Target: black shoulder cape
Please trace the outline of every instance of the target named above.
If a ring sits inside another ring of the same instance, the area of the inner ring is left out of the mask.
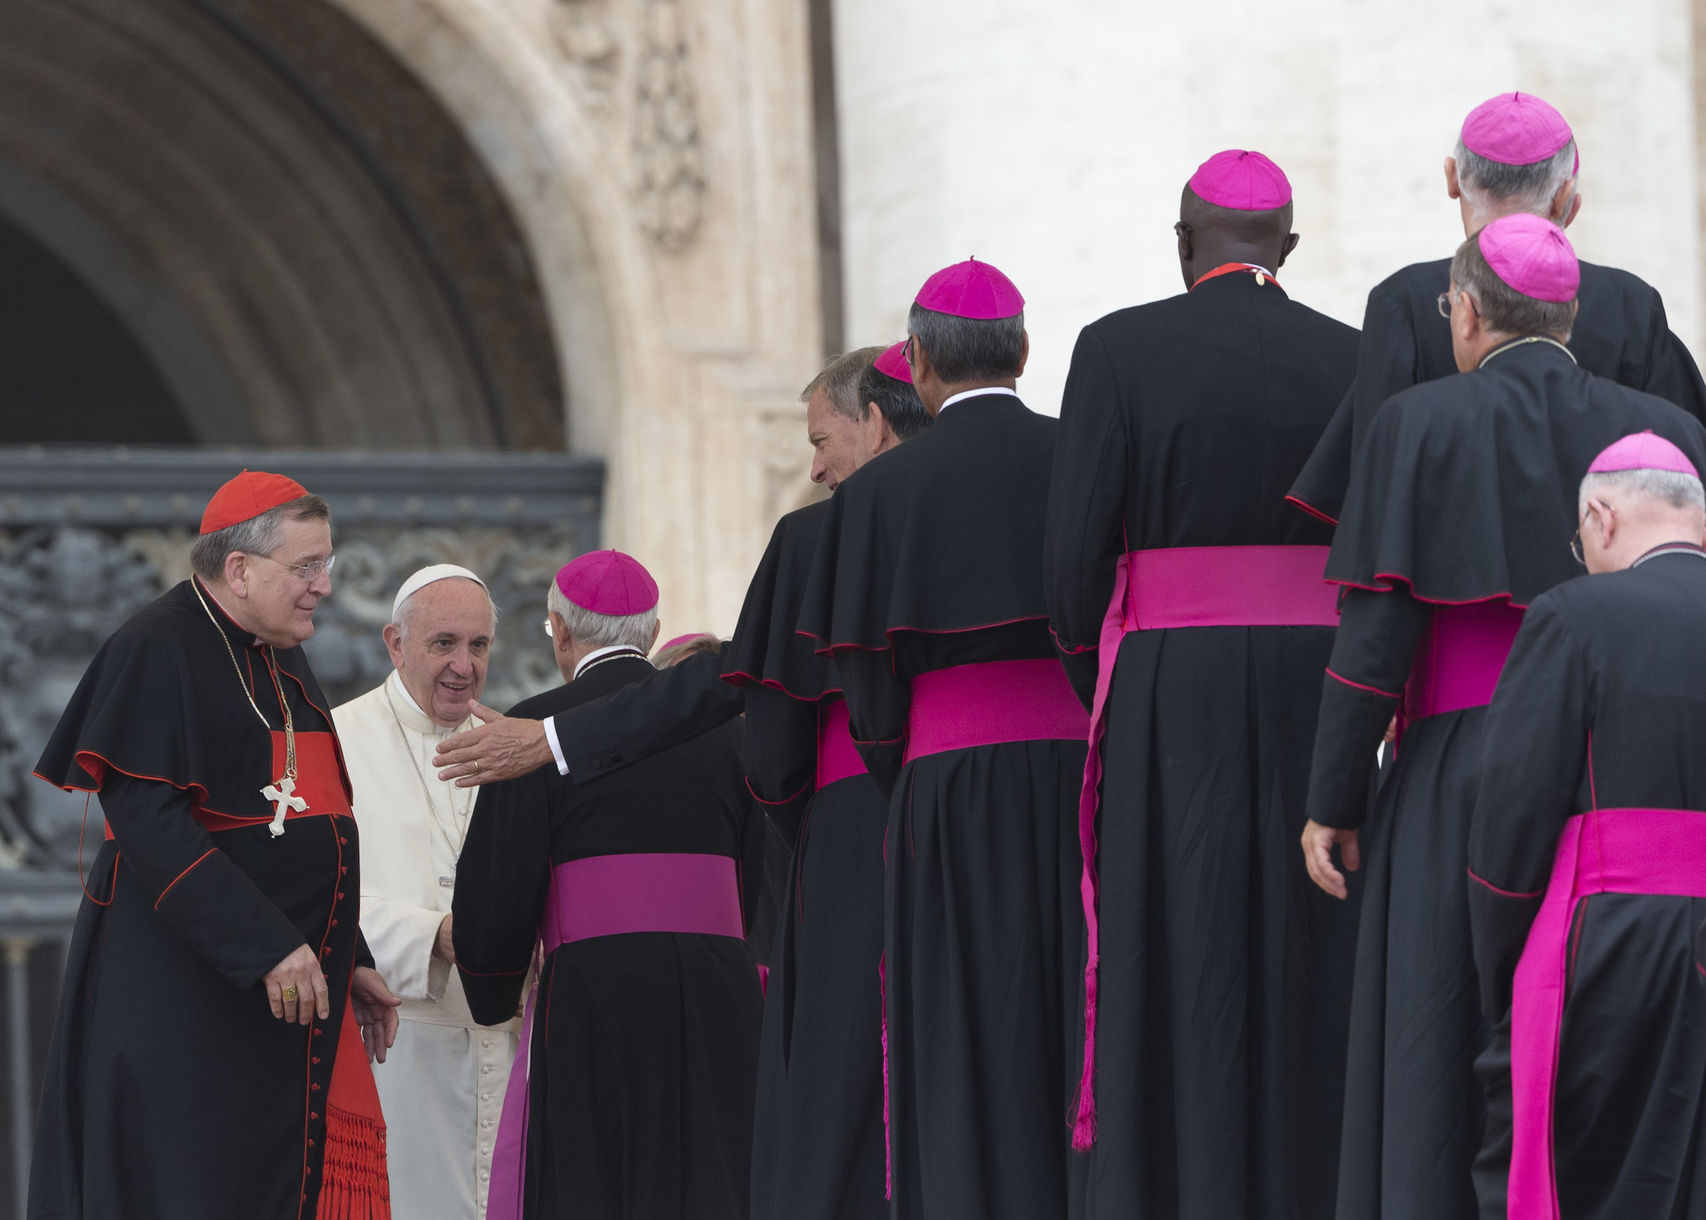
[[[962,400],[947,408],[926,433],[874,459],[843,483],[829,505],[798,625],[822,654],[848,649],[883,650],[901,633],[953,633],[1047,619],[1042,566],[1044,523],[1057,421],[1032,412],[1012,394],[988,394]]]
[[[755,684],[775,689],[801,700],[817,700],[837,690],[828,662],[814,653],[811,641],[799,634],[796,629],[823,523],[830,513],[830,501],[818,501],[781,517],[749,586],[722,673],[723,680],[741,686]]]
[[[1567,548],[1581,479],[1598,451],[1625,434],[1649,428],[1679,446],[1699,468],[1706,469],[1706,428],[1675,405],[1581,370],[1558,345],[1540,340],[1492,354],[1480,370],[1425,383],[1394,397],[1378,413],[1356,464],[1326,570],[1328,581],[1383,591],[1404,583],[1419,600],[1449,605],[1505,597],[1518,607],[1581,571]]]

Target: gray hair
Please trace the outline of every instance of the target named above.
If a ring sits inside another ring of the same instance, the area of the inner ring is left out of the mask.
[[[1631,497],[1659,500],[1676,509],[1691,509],[1706,515],[1706,492],[1700,478],[1686,473],[1651,469],[1633,469],[1607,472],[1590,472],[1581,481],[1578,498],[1578,514],[1590,497],[1608,498]]]
[[[576,641],[594,648],[623,645],[645,650],[651,645],[658,620],[657,607],[628,616],[614,616],[597,614],[570,602],[553,580],[547,591],[548,610],[557,614],[563,621],[570,634]]]
[[[1484,321],[1491,329],[1511,334],[1543,334],[1567,343],[1571,335],[1575,314],[1575,301],[1554,302],[1541,300],[1524,295],[1508,285],[1493,271],[1479,248],[1479,230],[1460,245],[1452,261],[1450,276],[1453,287],[1471,294]]]
[[[398,608],[393,623],[405,639],[409,635],[415,613],[411,608],[415,605],[417,594],[432,586],[429,584],[411,593]],[[500,611],[490,594],[490,590],[480,582],[463,576],[451,576],[443,579],[464,581],[482,589],[486,596],[491,613],[491,632],[495,636],[500,615]]]
[[[868,406],[860,391],[861,375],[885,349],[880,346],[870,346],[849,351],[832,359],[801,391],[800,402],[807,403],[820,389],[838,413],[857,422],[863,422],[868,413]]]
[[[326,500],[310,493],[287,502],[254,517],[199,537],[192,547],[190,558],[192,570],[205,581],[222,580],[226,557],[238,552],[269,557],[278,549],[284,521],[323,519],[330,524],[331,516]]]
[[[919,435],[932,424],[933,419],[924,408],[910,382],[901,381],[879,370],[873,364],[866,367],[859,379],[859,398],[866,412],[874,402],[898,440],[905,441]]]
[[[1553,215],[1553,206],[1558,190],[1575,175],[1576,147],[1573,138],[1549,158],[1526,165],[1511,165],[1487,159],[1469,150],[1459,137],[1454,154],[1457,167],[1459,188],[1474,204],[1494,200],[1520,205],[1524,210],[1558,221],[1567,216],[1570,201],[1566,199],[1562,215]]]
[[[969,319],[926,309],[913,302],[908,317],[908,329],[928,357],[941,381],[950,385],[977,380],[991,380],[1018,376],[1023,358],[1025,326],[1023,312],[1008,318],[994,319]]]

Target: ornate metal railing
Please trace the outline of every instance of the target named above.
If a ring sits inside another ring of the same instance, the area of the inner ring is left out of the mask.
[[[499,707],[560,681],[539,627],[547,584],[559,564],[598,543],[603,466],[595,459],[550,455],[126,449],[71,446],[0,449],[0,942],[7,1041],[4,1149],[21,1214],[40,1063],[57,998],[59,969],[80,893],[77,859],[86,803],[31,777],[32,767],[89,658],[121,620],[188,574],[188,553],[203,505],[216,487],[244,466],[285,472],[330,501],[338,560],[334,594],[321,607],[308,651],[317,676],[335,704],[376,685],[392,668],[379,634],[400,581],[420,565],[445,561],[465,564],[488,581],[501,614],[484,700]]]

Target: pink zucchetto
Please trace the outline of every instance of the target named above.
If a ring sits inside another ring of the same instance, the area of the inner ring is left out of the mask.
[[[1205,202],[1218,207],[1243,211],[1270,211],[1291,203],[1292,191],[1286,175],[1272,160],[1257,151],[1232,149],[1216,153],[1200,165],[1188,182],[1189,189]]]
[[[659,591],[656,582],[642,565],[632,557],[616,550],[602,550],[584,554],[562,567],[556,577],[557,588],[568,601],[592,613],[614,617],[624,617],[652,610],[658,605]]]
[[[1478,106],[1464,119],[1460,134],[1464,147],[1486,160],[1513,166],[1530,165],[1551,157],[1573,139],[1573,133],[1561,114],[1548,103],[1534,95],[1514,92],[1497,95]],[[1579,153],[1574,166],[1579,169]]]
[[[1010,279],[991,264],[972,258],[942,269],[929,277],[915,298],[915,305],[933,312],[974,320],[992,320],[1013,317],[1023,312],[1024,299]]]
[[[1651,470],[1678,473],[1698,477],[1698,470],[1677,446],[1649,430],[1624,436],[1601,451],[1588,468],[1590,474],[1635,470]]]
[[[892,345],[879,354],[873,363],[876,370],[891,378],[906,384],[912,384],[911,370],[906,357],[906,340]]]
[[[1477,244],[1488,265],[1503,282],[1520,294],[1538,300],[1559,303],[1575,300],[1580,282],[1579,265],[1573,248],[1562,229],[1542,217],[1523,213],[1501,217],[1484,226],[1477,234]]]

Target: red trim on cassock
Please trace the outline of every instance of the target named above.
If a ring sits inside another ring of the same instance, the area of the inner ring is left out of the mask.
[[[1387,692],[1371,686],[1353,681],[1338,674],[1330,668],[1326,668],[1325,672],[1327,676],[1347,686],[1383,697],[1396,700],[1402,698],[1401,693]]]
[[[896,634],[905,633],[920,635],[946,635],[961,634],[1030,622],[1047,621],[1047,614],[1021,617],[1014,619],[953,628],[931,629],[911,627],[893,627],[885,629],[885,637],[889,642],[879,646],[870,646],[854,643],[823,643],[823,638],[803,629],[797,630],[796,634],[818,641],[824,645],[814,649],[814,654],[821,656],[831,656],[838,651],[859,651],[868,652],[891,651],[893,646],[892,639]]]
[[[153,905],[153,909],[158,910],[166,895],[187,875],[218,850],[217,848],[210,848],[183,870],[162,890]]]
[[[738,688],[747,685],[754,685],[778,691],[799,702],[818,702],[829,696],[843,693],[839,688],[828,688],[817,695],[803,695],[790,690],[783,684],[772,679],[761,678],[743,671],[731,670],[718,675],[721,680]]]
[[[1323,522],[1336,527],[1339,520],[1292,494],[1286,494],[1285,500],[1309,515]]]
[[[1472,868],[1466,870],[1469,878],[1485,888],[1502,897],[1518,899],[1529,899],[1542,897],[1545,891],[1523,892],[1509,891],[1495,885],[1475,873]]]
[[[1493,601],[1503,600],[1516,609],[1527,610],[1528,604],[1516,602],[1512,594],[1508,592],[1499,592],[1472,598],[1453,600],[1425,596],[1416,592],[1410,578],[1396,573],[1375,573],[1373,580],[1389,582],[1384,585],[1371,585],[1352,580],[1325,576],[1324,580],[1329,583],[1376,593],[1394,593],[1398,584],[1404,584],[1415,600],[1433,605],[1446,606],[1464,606]]]
[[[770,800],[760,795],[754,787],[750,777],[743,777],[743,781],[751,797],[756,801],[766,806],[777,807],[790,804],[814,786],[814,781],[808,779],[793,795],[777,800]]]

